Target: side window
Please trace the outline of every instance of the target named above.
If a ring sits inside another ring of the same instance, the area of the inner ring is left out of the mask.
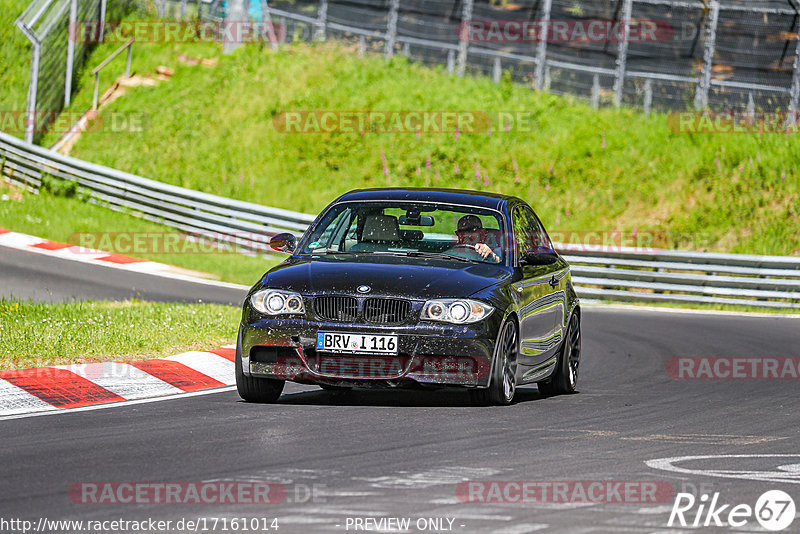
[[[541,221],[538,217],[534,215],[541,237],[541,246],[545,246],[552,249],[554,248],[551,240],[548,234]]]
[[[513,222],[516,245],[520,256],[533,249],[540,246],[549,246],[549,241],[532,211],[528,208],[524,206],[517,206],[513,213]]]
[[[341,245],[342,235],[348,224],[352,216],[350,209],[346,209],[339,214],[320,236],[318,240],[319,246],[329,250],[338,250],[339,246]]]

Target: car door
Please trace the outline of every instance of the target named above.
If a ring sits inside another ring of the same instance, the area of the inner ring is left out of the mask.
[[[516,276],[513,285],[518,297],[518,315],[520,323],[520,346],[519,363],[523,382],[531,382],[544,375],[551,369],[557,358],[557,353],[563,334],[562,327],[565,302],[564,280],[566,273],[566,264],[562,259],[547,265],[535,265],[523,264],[522,259],[526,253],[533,251],[538,247],[552,247],[547,235],[535,214],[527,205],[519,204],[512,210],[512,221],[516,253],[515,264]]]

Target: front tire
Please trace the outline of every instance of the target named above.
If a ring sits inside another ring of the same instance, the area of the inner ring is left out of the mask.
[[[503,326],[495,352],[495,356],[488,388],[474,389],[470,391],[472,403],[479,406],[494,405],[511,405],[516,392],[516,377],[518,346],[517,328],[514,320],[510,319]]]
[[[581,352],[581,338],[580,321],[577,313],[573,313],[562,348],[556,370],[548,380],[537,383],[539,392],[544,395],[572,394],[576,392]]]
[[[284,380],[245,376],[243,372],[242,353],[241,330],[240,328],[239,337],[237,344],[235,366],[235,375],[237,390],[241,398],[247,402],[260,403],[273,403],[277,401],[281,394],[285,384]]]

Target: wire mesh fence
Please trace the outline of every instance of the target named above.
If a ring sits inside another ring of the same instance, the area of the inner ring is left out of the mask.
[[[691,109],[797,111],[800,100],[800,0],[514,0],[248,0],[154,0],[158,17],[219,22],[243,19],[272,21],[281,25],[272,47],[284,42],[336,39],[351,43],[360,54],[371,52],[392,56],[398,53],[425,64],[446,66],[447,71],[458,75],[483,74],[499,81],[505,77],[533,88],[584,98],[596,106],[614,104],[668,111]],[[32,141],[43,130],[50,115],[38,116],[35,111],[54,111],[69,103],[73,76],[86,57],[89,45],[69,40],[70,20],[109,19],[112,6],[118,12],[138,0],[34,0],[16,23],[33,44],[28,110],[30,124],[25,139]],[[226,43],[226,52],[234,49],[237,43]]]
[[[75,36],[78,21],[100,21],[109,18],[116,20],[131,7],[131,0],[34,0],[14,23],[30,41],[32,52],[29,87],[27,96],[25,138],[30,142],[37,141],[44,133],[59,111],[69,105],[77,73],[84,64],[93,44]]]
[[[483,74],[498,79],[509,75],[514,81],[556,93],[580,96],[598,105],[619,104],[667,111],[710,107],[719,110],[797,110],[800,93],[799,38],[800,6],[796,0],[764,0],[757,2],[738,0],[518,0],[514,2],[483,0],[321,0],[315,1],[269,0],[271,18],[289,27],[288,37],[311,39],[323,36],[360,42],[361,49],[383,50],[387,55],[402,54],[416,61],[446,66],[450,72]]]

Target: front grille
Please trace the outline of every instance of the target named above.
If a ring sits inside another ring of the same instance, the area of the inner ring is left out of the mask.
[[[395,324],[404,322],[410,314],[412,305],[410,301],[399,299],[394,299],[370,298],[365,300],[363,310],[364,320],[371,323],[382,324]]]
[[[326,320],[346,322],[352,322],[356,320],[358,313],[358,303],[357,299],[353,297],[335,296],[322,296],[314,298],[314,311],[317,316]]]

